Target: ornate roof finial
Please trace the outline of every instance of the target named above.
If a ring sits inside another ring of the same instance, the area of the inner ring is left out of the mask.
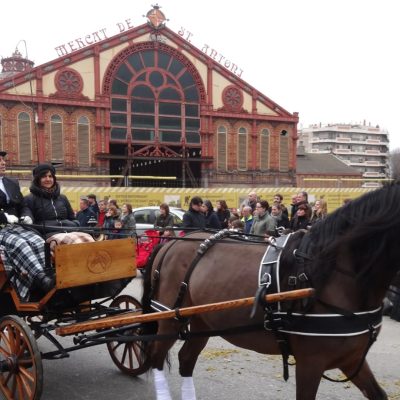
[[[157,30],[163,28],[165,25],[165,21],[168,21],[167,20],[164,14],[160,10],[161,7],[157,4],[151,6],[154,7],[149,11],[147,12],[146,16],[148,20],[148,24],[150,24],[153,28]]]

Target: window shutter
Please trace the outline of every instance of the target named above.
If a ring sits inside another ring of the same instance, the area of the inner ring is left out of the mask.
[[[31,145],[31,123],[29,114],[24,112],[19,114],[18,119],[18,127],[19,149],[19,158],[21,164],[30,164],[32,160],[31,153],[32,150]]]
[[[279,159],[280,161],[279,168],[280,172],[288,172],[289,168],[289,138],[285,136],[280,136],[280,155]]]
[[[57,115],[51,116],[51,159],[55,161],[59,161],[63,160],[63,126],[61,117]]]
[[[267,129],[263,129],[261,133],[260,140],[260,169],[263,170],[268,170],[269,168],[269,141],[270,137],[269,132]]]
[[[81,167],[87,167],[90,165],[89,144],[89,120],[85,117],[81,117],[78,121],[78,165]]]
[[[241,170],[247,170],[247,132],[245,128],[240,128],[238,134],[238,169]]]
[[[226,128],[224,127],[220,127],[218,128],[217,139],[217,169],[220,171],[226,171],[227,167],[227,135]]]

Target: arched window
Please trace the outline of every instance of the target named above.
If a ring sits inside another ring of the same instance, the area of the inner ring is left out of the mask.
[[[63,161],[63,123],[62,118],[56,114],[51,116],[50,132],[51,146],[51,160],[56,161]]]
[[[219,126],[217,130],[217,170],[220,171],[226,171],[227,169],[227,129],[223,126]]]
[[[241,127],[238,131],[238,152],[237,150],[238,157],[237,161],[238,169],[241,170],[247,170],[247,131],[245,128]]]
[[[270,138],[270,134],[268,129],[262,129],[260,136],[260,169],[265,171],[269,169],[269,158]]]
[[[289,170],[289,140],[288,133],[286,130],[282,130],[280,134],[280,139],[279,160],[279,168],[280,172],[288,172]]]
[[[180,145],[184,140],[187,146],[199,147],[200,141],[200,124],[199,93],[194,78],[185,65],[172,55],[162,51],[146,50],[132,54],[119,66],[112,84],[110,121],[111,125],[111,141],[129,141],[131,135],[133,143],[145,145],[156,140],[162,143]]]
[[[31,118],[29,114],[25,112],[21,112],[18,116],[18,129],[19,151],[19,156],[20,160],[19,160],[21,164],[31,164],[32,160],[32,150],[31,127]]]
[[[90,127],[88,118],[82,115],[78,120],[77,126],[78,140],[77,147],[78,145],[78,165],[81,167],[86,167],[90,166],[90,149],[89,145],[90,141]]]

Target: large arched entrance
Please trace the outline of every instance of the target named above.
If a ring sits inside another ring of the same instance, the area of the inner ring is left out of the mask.
[[[201,173],[200,106],[204,100],[203,85],[195,68],[181,53],[165,45],[148,43],[147,49],[143,44],[119,54],[108,72],[108,87],[111,105],[110,112],[110,174],[123,175],[127,177],[123,180],[123,184],[135,186],[180,186],[195,187],[200,186]],[[121,185],[122,180],[114,181],[113,185]]]

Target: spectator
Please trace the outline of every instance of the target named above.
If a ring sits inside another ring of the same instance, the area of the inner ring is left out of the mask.
[[[172,214],[171,216],[169,206],[167,203],[163,203],[159,206],[160,208],[160,214],[158,215],[154,224],[154,228],[160,230],[160,234],[163,235],[166,227],[173,227],[174,223],[174,219]]]
[[[257,235],[261,237],[255,239],[257,240],[264,241],[264,238],[275,234],[276,221],[268,212],[269,205],[267,201],[263,200],[256,203],[256,214],[249,234]]]
[[[228,227],[228,223],[230,215],[230,212],[228,208],[227,204],[225,200],[220,200],[216,202],[216,205],[217,209],[216,214],[220,223],[221,228],[224,229]]]
[[[65,195],[61,194],[61,190],[56,178],[55,169],[51,164],[39,164],[33,171],[33,180],[30,187],[30,194],[24,198],[24,203],[23,214],[28,216],[32,219],[34,223],[42,226],[37,228],[41,234],[47,238],[58,232],[62,232],[64,228],[77,228],[81,225],[75,217],[74,212],[68,199]]]
[[[81,197],[80,200],[80,210],[76,215],[76,217],[79,222],[80,226],[85,227],[92,226],[96,226],[97,224],[97,220],[96,216],[93,211],[89,208],[89,202],[87,197]]]
[[[239,232],[244,232],[245,225],[240,219],[236,219],[232,221],[231,226],[231,230],[233,230]]]
[[[257,193],[253,191],[248,194],[248,198],[242,203],[240,208],[242,212],[242,210],[244,206],[250,206],[252,209],[253,214],[254,212],[255,211],[258,199]]]
[[[290,211],[290,219],[293,219],[296,213],[297,209],[296,210],[297,198],[297,194],[293,194],[291,198]]]
[[[202,210],[205,216],[206,222],[206,228],[217,229],[221,229],[221,225],[217,215],[213,208],[213,206],[210,200],[205,200],[202,207]]]
[[[273,200],[273,204],[278,204],[280,205],[282,214],[286,215],[287,219],[288,217],[289,219],[288,210],[283,203],[283,197],[281,194],[277,193],[276,195],[275,193]],[[271,214],[271,209],[269,211]]]
[[[310,221],[307,215],[309,206],[305,204],[301,204],[298,208],[297,212],[295,216],[291,221],[291,230],[296,231],[300,229],[307,229],[310,225]]]
[[[310,224],[312,225],[321,220],[325,219],[328,213],[327,210],[327,204],[325,200],[321,199],[316,201],[312,210],[312,215],[310,220]]]
[[[300,191],[302,192],[298,192],[297,196],[297,200],[294,209],[296,215],[298,209],[300,205],[305,205],[307,206],[306,211],[306,215],[308,219],[308,221],[311,217],[311,207],[309,206],[308,199],[308,193],[304,191]]]
[[[234,221],[239,220],[240,220],[240,218],[238,214],[236,213],[232,213],[229,219],[228,224],[228,229],[234,229],[233,226],[234,225]]]
[[[116,239],[120,238],[119,232],[122,227],[122,225],[117,209],[114,205],[110,205],[108,208],[105,218],[105,221],[103,227],[106,232],[105,232],[107,241],[108,240]]]
[[[271,208],[271,215],[276,221],[276,226],[277,228],[282,227],[286,229],[290,227],[289,221],[287,216],[283,213],[281,205],[278,203],[274,203]]]
[[[132,205],[128,203],[126,203],[122,205],[120,219],[123,231],[122,232],[121,237],[125,237],[129,236],[132,237],[136,232],[136,223],[134,215],[132,211]]]
[[[102,227],[104,223],[105,217],[107,210],[107,204],[105,200],[100,200],[98,203],[99,210],[97,226],[100,227]]]
[[[94,194],[89,194],[87,196],[89,203],[89,208],[93,211],[96,216],[97,220],[100,212],[99,207],[97,201],[96,195]]]
[[[183,216],[183,228],[191,228],[204,229],[206,225],[206,220],[204,215],[201,210],[203,202],[200,196],[195,196],[190,200],[189,209]]]
[[[45,267],[45,262],[44,241],[42,237],[30,229],[26,229],[20,225],[13,225],[19,221],[23,204],[23,198],[20,188],[19,182],[15,179],[9,178],[5,176],[6,170],[6,151],[0,151],[0,223],[2,226],[0,230],[0,242],[1,256],[6,273],[16,290],[22,301],[28,301],[31,289],[35,288],[47,292],[53,288],[55,283],[54,277],[46,274]],[[32,224],[32,220],[28,215],[21,218],[24,224]]]
[[[250,206],[244,206],[242,210],[242,216],[241,220],[244,224],[244,231],[246,234],[250,233],[251,228],[253,223],[254,218],[252,214],[252,210]]]
[[[107,208],[112,205],[116,207],[118,215],[122,214],[121,213],[121,210],[118,205],[117,202],[117,200],[113,199],[109,198],[111,199],[108,199],[107,204]]]

